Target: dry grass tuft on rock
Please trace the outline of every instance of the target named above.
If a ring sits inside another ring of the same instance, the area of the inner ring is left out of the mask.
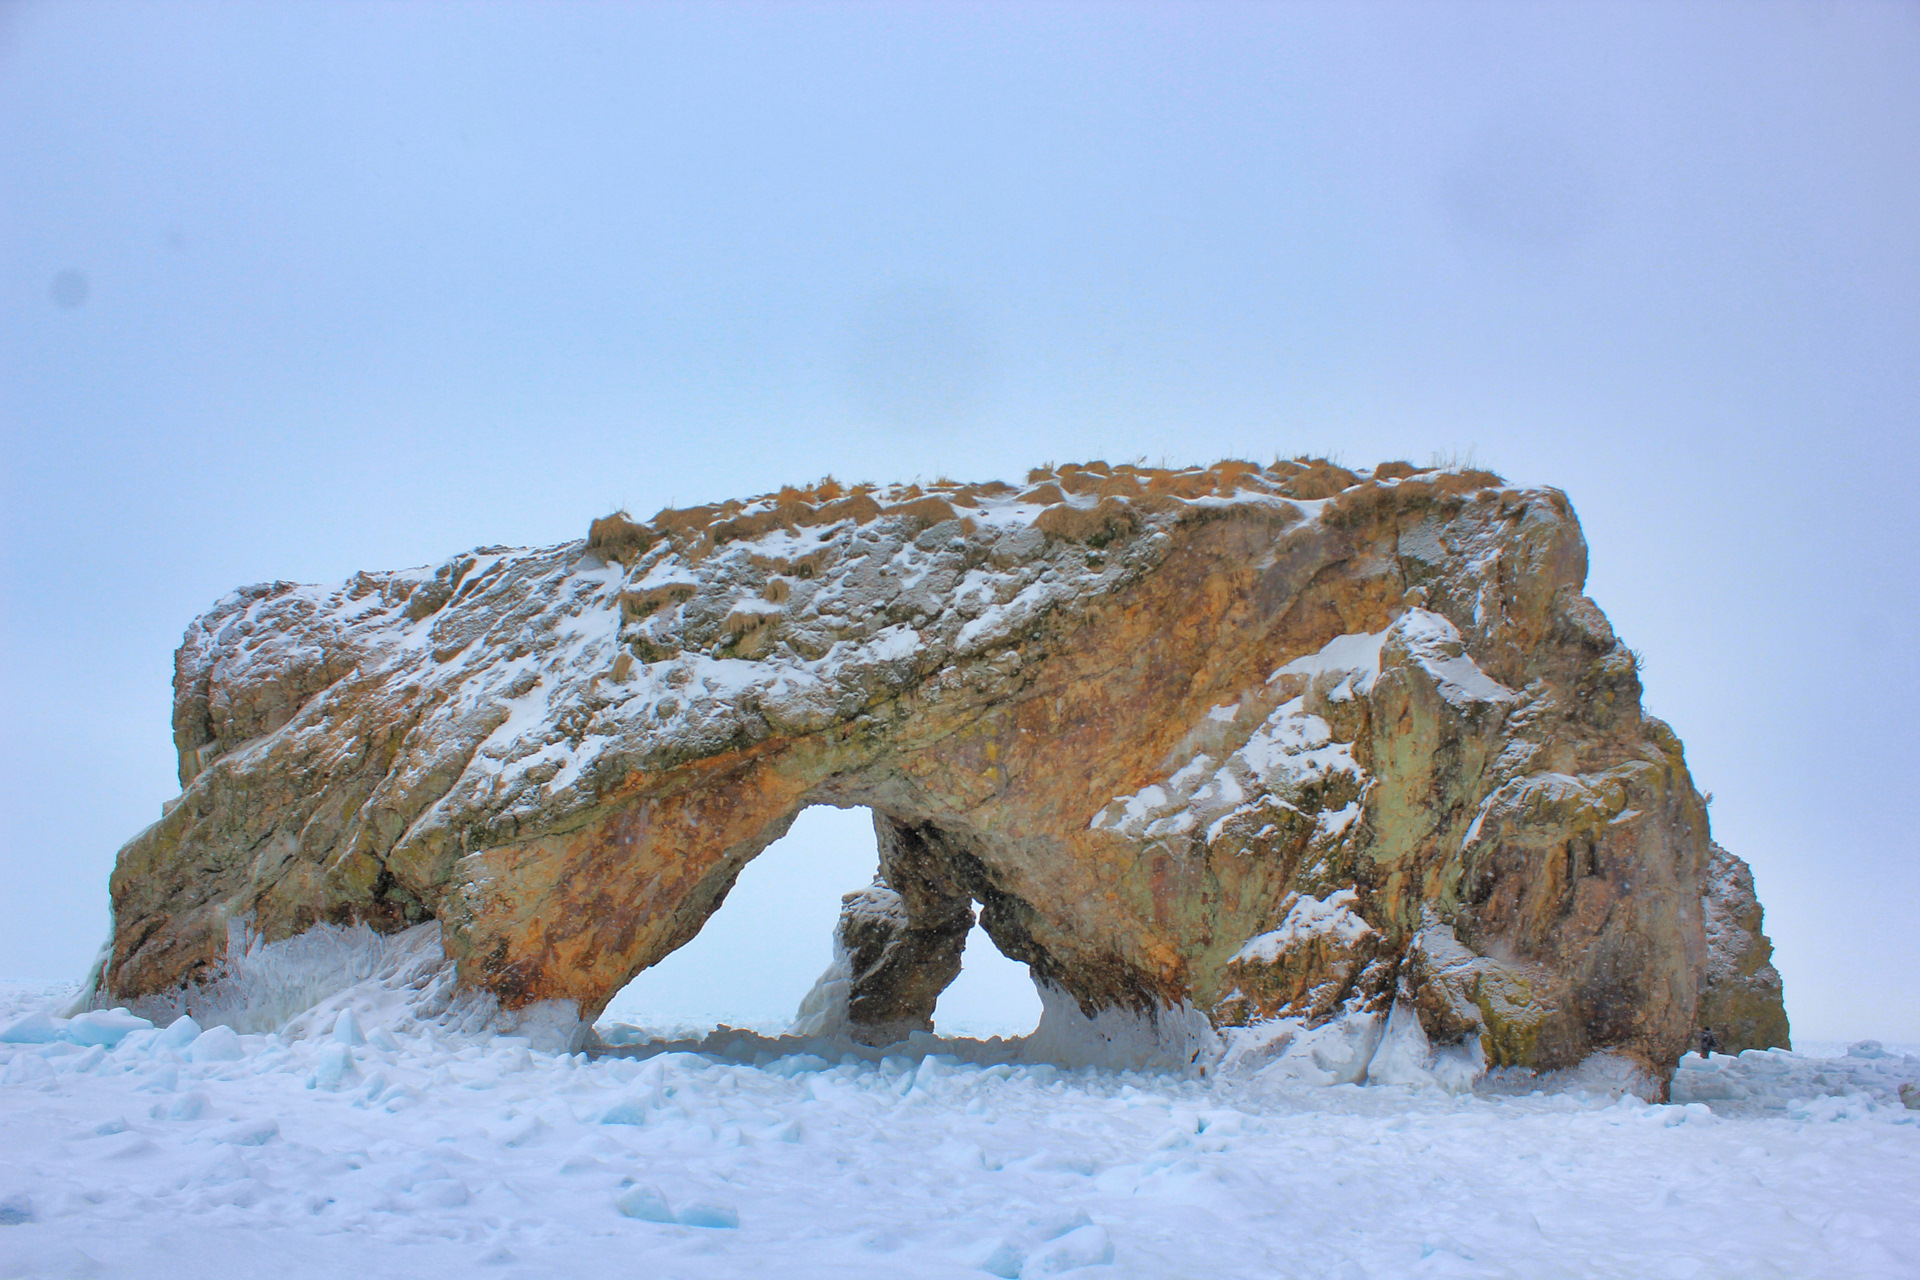
[[[646,526],[634,521],[626,511],[618,511],[592,522],[589,529],[588,548],[608,561],[625,564],[630,563],[646,552],[653,545],[654,535]]]

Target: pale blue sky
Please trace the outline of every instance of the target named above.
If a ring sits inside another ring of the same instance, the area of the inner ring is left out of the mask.
[[[1591,592],[1646,660],[1648,704],[1681,732],[1721,840],[1753,863],[1802,1035],[1920,1038],[1916,765],[1916,473],[1920,380],[1920,4],[1450,5],[850,6],[11,5],[0,9],[0,432],[5,439],[0,974],[76,975],[100,941],[112,853],[175,792],[169,734],[171,652],[189,618],[237,583],[433,562],[472,544],[559,542],[619,503],[643,512],[812,478],[1013,477],[1040,461],[1334,452],[1353,464],[1466,450],[1513,478],[1566,488],[1593,545]]]

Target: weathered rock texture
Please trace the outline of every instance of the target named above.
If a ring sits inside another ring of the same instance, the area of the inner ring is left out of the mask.
[[[978,905],[988,935],[1085,1010],[1199,1008],[1219,1024],[1289,1015],[1314,1021],[1405,1000],[1435,1044],[1477,1038],[1490,1062],[1551,1069],[1607,1048],[1659,1065],[1685,1049],[1707,988],[1760,1043],[1786,1036],[1755,905],[1708,878],[1708,817],[1668,726],[1642,714],[1635,660],[1582,591],[1587,550],[1565,496],[1473,472],[1385,464],[1366,476],[1308,460],[1169,471],[1092,464],[1032,472],[1026,485],[791,488],[756,500],[596,521],[587,540],[535,551],[485,547],[432,569],[360,575],[335,588],[269,584],[231,594],[191,627],[177,658],[175,727],[184,795],[121,853],[112,883],[116,927],[104,987],[123,1000],[199,981],[219,966],[234,918],[270,939],[349,920],[388,930],[436,918],[463,982],[511,1007],[569,999],[590,1017],[631,977],[692,937],[749,861],[811,803],[872,806],[882,838],[882,885],[852,899],[840,935],[851,954],[850,1018],[871,1037],[925,1025]],[[1703,897],[1731,969],[1711,966]]]
[[[1719,1053],[1736,1054],[1748,1048],[1790,1047],[1788,1022],[1784,1011],[1782,979],[1771,962],[1772,945],[1762,931],[1762,908],[1756,897],[1751,871],[1741,859],[1713,843],[1704,877],[1703,908],[1709,956],[1696,1021],[1700,1027],[1712,1030]]]

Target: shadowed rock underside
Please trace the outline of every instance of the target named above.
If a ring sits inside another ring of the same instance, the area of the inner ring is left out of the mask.
[[[871,806],[880,835],[881,881],[851,896],[838,933],[848,1025],[875,1041],[927,1026],[974,916],[1001,949],[1086,1012],[1199,1009],[1217,1026],[1290,1016],[1310,1024],[1404,1004],[1434,1045],[1477,1043],[1486,1063],[1557,1069],[1609,1049],[1651,1066],[1673,1061],[1704,1014],[1725,1020],[1722,1047],[1785,1042],[1786,1024],[1745,866],[1715,848],[1675,734],[1641,710],[1636,661],[1582,590],[1587,548],[1559,491],[1508,487],[1490,473],[1386,464],[1365,475],[1308,460],[1170,470],[1091,464],[1033,471],[1026,485],[811,486],[751,500],[595,522],[588,539],[544,549],[481,548],[432,569],[360,574],[336,587],[266,584],[232,593],[191,626],[177,657],[174,725],[184,794],[121,852],[112,883],[115,928],[101,994],[132,1001],[205,981],[221,967],[234,920],[270,940],[356,920],[386,932],[434,918],[463,984],[510,1009],[560,999],[590,1019],[629,978],[692,938],[748,862],[811,803]]]

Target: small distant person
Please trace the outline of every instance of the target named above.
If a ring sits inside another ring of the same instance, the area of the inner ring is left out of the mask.
[[[1699,1054],[1703,1059],[1710,1058],[1717,1048],[1717,1041],[1710,1027],[1702,1027],[1699,1032]]]

